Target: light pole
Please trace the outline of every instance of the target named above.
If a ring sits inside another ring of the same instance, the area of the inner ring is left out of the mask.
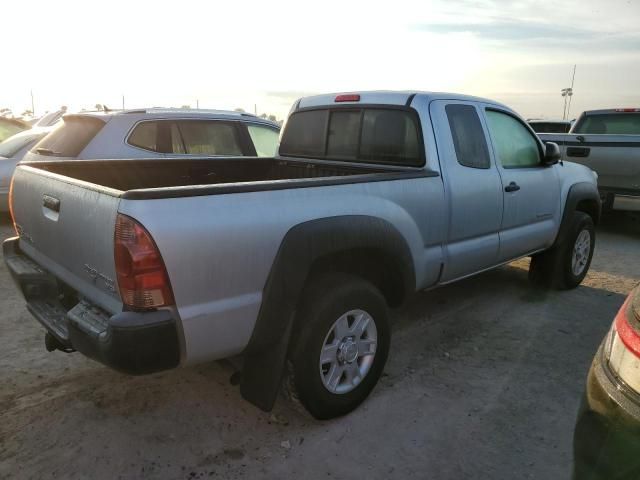
[[[571,83],[571,86],[566,88],[561,89],[561,96],[564,97],[563,120],[568,120],[569,112],[570,114],[571,98],[573,95],[573,91],[574,83],[575,79],[576,65],[574,65]],[[566,104],[568,99],[568,105]]]
[[[574,63],[574,67],[572,76],[572,80],[570,90],[569,100],[567,110],[567,120],[568,120],[570,116],[571,100],[572,99],[574,83],[575,79],[576,66]]]
[[[564,97],[563,118],[561,119],[566,120],[567,112],[567,99],[571,100],[570,99],[570,98],[573,94],[573,90],[570,86],[561,90],[561,96]]]

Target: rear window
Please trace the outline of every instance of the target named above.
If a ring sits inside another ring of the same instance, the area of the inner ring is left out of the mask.
[[[571,127],[570,123],[558,122],[531,122],[529,124],[534,131],[538,133],[567,133]]]
[[[328,110],[315,110],[295,113],[291,115],[288,121],[281,141],[280,150],[280,155],[297,156],[305,157],[307,156],[320,157],[324,156],[326,135],[325,131],[327,122]]]
[[[400,109],[378,108],[350,108],[325,109],[296,112],[290,116],[281,141],[280,154],[286,156],[310,157],[352,161],[418,166],[424,164],[417,119],[411,111]]]
[[[581,118],[572,133],[577,134],[610,134],[633,135],[640,135],[640,113],[613,113],[611,114],[585,115]]]
[[[358,154],[360,119],[361,111],[335,111],[331,113],[331,118],[328,135],[327,150],[327,158],[341,158],[356,159]]]
[[[81,152],[95,136],[105,124],[102,120],[90,117],[67,117],[63,119],[63,123],[52,131],[33,147],[32,151],[42,155],[68,157],[77,157]]]

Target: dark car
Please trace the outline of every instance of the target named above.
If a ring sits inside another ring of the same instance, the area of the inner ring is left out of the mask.
[[[635,480],[640,479],[640,285],[628,297],[618,313],[609,332],[602,343],[592,363],[588,377],[585,395],[577,420],[574,437],[574,479],[603,480]]]

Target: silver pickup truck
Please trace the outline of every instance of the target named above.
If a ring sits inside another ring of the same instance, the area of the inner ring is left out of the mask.
[[[322,419],[343,415],[360,404],[374,387],[384,368],[390,345],[389,307],[398,306],[410,293],[446,284],[526,256],[532,256],[530,278],[538,284],[561,288],[575,288],[588,273],[601,206],[593,171],[572,163],[559,164],[559,146],[543,143],[515,112],[496,102],[462,95],[401,92],[317,95],[297,101],[290,112],[276,158],[55,161],[20,164],[15,172],[10,202],[18,236],[4,242],[4,258],[33,315],[46,328],[46,348],[80,352],[122,372],[140,374],[243,354],[240,393],[263,410],[272,409],[285,372],[296,397],[314,417]]]
[[[603,202],[603,208],[617,210],[640,211],[640,108],[618,108],[612,109],[585,111],[581,114],[568,134],[538,134],[544,142],[556,142],[561,148],[562,158],[585,165],[598,173],[598,184]]]

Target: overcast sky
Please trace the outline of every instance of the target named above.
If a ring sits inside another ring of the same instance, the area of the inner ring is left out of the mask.
[[[0,86],[0,107],[9,106],[18,114],[30,106],[30,90],[34,91],[36,114],[65,104],[74,110],[102,103],[117,109],[125,96],[126,107],[195,105],[198,99],[201,108],[242,108],[284,117],[295,98],[313,93],[378,89],[408,89],[457,92],[489,97],[506,103],[527,117],[560,118],[563,106],[560,89],[570,85],[573,63],[577,65],[572,117],[585,109],[621,106],[640,106],[640,2],[635,0],[523,1],[476,0],[403,2],[292,1],[129,1],[9,0],[2,5],[3,53]]]

